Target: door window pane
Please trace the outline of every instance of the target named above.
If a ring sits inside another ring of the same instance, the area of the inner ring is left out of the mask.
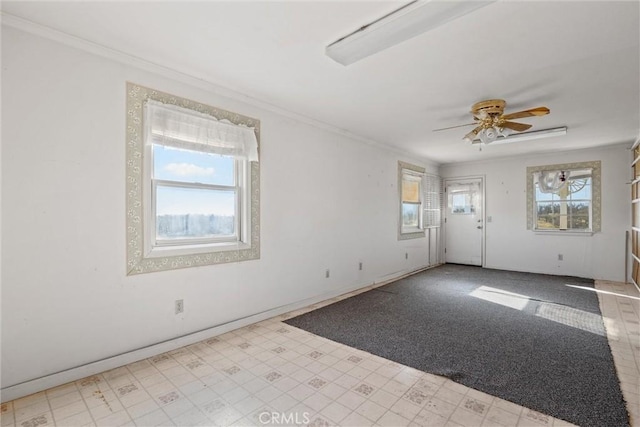
[[[466,191],[461,191],[457,192],[452,192],[449,198],[449,205],[450,213],[455,214],[470,214],[475,213],[475,210],[472,201],[471,193]]]

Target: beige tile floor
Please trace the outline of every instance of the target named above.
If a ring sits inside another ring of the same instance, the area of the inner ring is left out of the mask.
[[[634,285],[603,281],[596,281],[596,288],[611,350],[630,418],[632,426],[640,426],[640,295]]]
[[[240,329],[176,350],[3,404],[1,410],[1,427],[78,426],[166,426],[228,426],[295,425],[332,426],[566,426],[571,424],[458,384],[447,379],[419,371],[286,325],[282,320],[335,301],[338,298]],[[634,286],[608,282],[597,283],[597,290],[622,387],[632,418],[632,425],[640,426],[639,391],[640,338],[638,319],[640,300]]]

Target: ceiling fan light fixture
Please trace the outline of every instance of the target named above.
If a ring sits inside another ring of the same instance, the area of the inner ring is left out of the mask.
[[[503,137],[507,137],[511,135],[514,131],[511,129],[505,127],[501,127],[499,128],[498,129],[498,134]]]
[[[474,140],[477,136],[478,138],[478,133],[479,129],[477,128],[468,133],[462,139],[468,142],[473,143]]]
[[[337,62],[345,66],[431,30],[489,4],[496,0],[484,1],[420,1],[416,0],[364,26],[328,45],[325,50],[325,54]]]
[[[480,131],[482,132],[478,135],[482,143],[487,144],[494,142],[497,138],[497,132],[495,128],[491,127],[490,127]]]
[[[493,141],[493,145],[507,143],[531,140],[552,137],[562,136],[567,134],[567,126],[526,132],[514,133],[508,136],[503,136],[497,137],[495,141]],[[475,138],[472,142],[472,144],[477,144],[486,143],[481,139]]]

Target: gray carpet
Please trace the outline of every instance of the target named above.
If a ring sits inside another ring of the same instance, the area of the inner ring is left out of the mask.
[[[288,320],[290,325],[423,371],[448,377],[464,385],[581,426],[628,426],[629,422],[595,292],[566,286],[571,285],[593,288],[593,281],[579,278],[503,271],[448,264],[432,269]]]

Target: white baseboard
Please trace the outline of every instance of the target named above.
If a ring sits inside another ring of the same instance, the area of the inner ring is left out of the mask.
[[[332,298],[363,288],[381,286],[435,266],[422,266],[415,270],[397,272],[391,275],[387,275],[373,283],[359,284],[335,290],[310,298],[275,308],[246,317],[234,320],[180,337],[103,359],[7,387],[0,390],[0,402],[6,402],[64,384],[119,367],[204,340],[255,323]]]

